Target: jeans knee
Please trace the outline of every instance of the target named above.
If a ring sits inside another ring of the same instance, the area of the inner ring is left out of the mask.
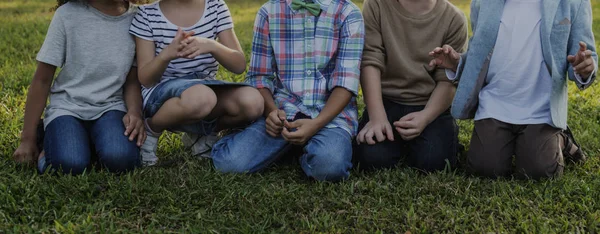
[[[456,163],[457,155],[453,155],[444,153],[437,155],[415,155],[416,159],[415,159],[413,167],[422,171],[427,172],[432,172],[444,170],[449,165],[451,169]]]
[[[231,149],[228,144],[229,140],[225,137],[218,142],[213,146],[212,155],[213,164],[216,170],[221,173],[229,173],[240,174],[249,172],[248,163],[244,160],[238,157],[241,152],[237,152],[235,149]]]
[[[360,169],[365,170],[370,170],[387,168],[391,168],[395,166],[398,160],[394,160],[395,154],[399,154],[401,152],[397,152],[394,154],[392,154],[382,146],[379,144],[373,145],[369,145],[363,144],[356,147],[355,154],[356,160],[359,165]]]
[[[99,159],[101,164],[110,172],[118,173],[123,172],[131,171],[140,166],[141,161],[139,150],[137,147],[133,148],[125,147],[114,147],[114,148],[102,150],[99,154]]]
[[[78,175],[83,173],[87,169],[90,164],[90,160],[89,159],[81,158],[68,158],[70,159],[62,158],[57,158],[56,160],[52,160],[51,165],[54,170],[56,170],[60,171],[64,174]]]
[[[303,169],[307,175],[319,181],[324,181],[335,182],[344,180],[349,178],[351,167],[352,169],[351,156],[351,149],[349,150],[335,149],[335,147],[331,147],[327,148],[322,148],[306,154],[303,158]]]
[[[511,172],[511,165],[501,165],[497,163],[491,162],[474,162],[469,159],[468,166],[469,172],[474,175],[493,179],[510,176]]]
[[[538,164],[528,165],[517,169],[517,177],[521,179],[527,179],[538,180],[543,179],[556,178],[561,176],[563,172],[563,165],[557,163],[557,164],[546,166],[548,164]]]

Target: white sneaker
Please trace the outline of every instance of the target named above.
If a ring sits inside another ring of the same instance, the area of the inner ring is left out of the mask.
[[[147,136],[145,141],[140,148],[140,152],[142,160],[142,166],[145,167],[156,165],[158,162],[158,158],[156,154],[159,139],[161,135],[161,133],[156,133],[150,130],[146,119],[144,122],[146,130],[146,134]]]
[[[186,133],[182,136],[182,142],[184,146],[191,149],[192,155],[205,158],[211,158],[211,153],[213,145],[220,139],[216,133],[212,133],[211,135],[204,136],[200,136],[196,134]]]

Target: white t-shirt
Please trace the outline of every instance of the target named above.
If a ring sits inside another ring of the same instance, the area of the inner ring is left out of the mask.
[[[134,18],[129,31],[133,35],[142,39],[154,42],[157,55],[167,46],[171,43],[177,32],[178,26],[172,23],[165,17],[160,8],[159,1],[152,4],[140,7],[138,13]],[[233,24],[230,12],[227,6],[223,0],[206,0],[204,13],[202,17],[195,25],[182,29],[186,32],[195,31],[193,36],[211,39],[216,39],[218,34],[223,31],[233,28]],[[215,79],[219,64],[211,54],[202,54],[193,59],[179,58],[171,61],[161,78],[160,83],[173,79],[196,73],[204,73],[208,75],[208,79]],[[151,88],[142,87],[142,93],[145,105],[148,98],[156,85]]]
[[[498,36],[486,80],[486,84],[479,94],[479,106],[475,118],[477,120],[492,118],[511,124],[548,124],[553,125],[550,107],[550,98],[552,90],[552,78],[545,63],[542,50],[541,38],[542,0],[507,0],[504,9]]]

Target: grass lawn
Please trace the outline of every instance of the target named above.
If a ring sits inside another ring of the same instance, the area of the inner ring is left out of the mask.
[[[581,92],[570,86],[570,124],[591,159],[584,167],[568,166],[561,179],[538,182],[507,180],[491,180],[467,177],[461,169],[425,175],[406,168],[364,174],[354,169],[350,180],[337,184],[309,182],[303,179],[297,163],[283,164],[254,175],[222,175],[215,172],[210,161],[193,158],[180,142],[178,135],[167,134],[161,138],[159,153],[163,159],[179,159],[179,163],[167,167],[141,169],[129,174],[118,176],[96,170],[80,177],[39,175],[32,169],[16,166],[11,159],[14,149],[18,146],[27,89],[35,68],[35,56],[42,43],[52,15],[50,9],[55,3],[50,0],[0,0],[0,168],[0,233],[9,232],[182,232],[249,233],[262,232],[332,232],[336,233],[357,232],[407,232],[418,233],[441,232],[473,233],[494,232],[508,233],[523,232],[533,233],[600,232],[600,97],[600,84]],[[263,0],[228,0],[243,48],[249,56],[254,16]],[[468,145],[473,122],[461,121],[461,143]],[[596,37],[600,36],[600,1],[593,0],[595,29]],[[221,72],[219,78],[239,81],[244,77]],[[453,1],[468,12],[469,0]]]

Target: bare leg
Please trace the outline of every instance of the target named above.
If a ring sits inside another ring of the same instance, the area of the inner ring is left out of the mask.
[[[208,115],[207,119],[213,119],[218,118],[219,120],[217,130],[241,126],[249,123],[257,119],[263,114],[264,106],[264,101],[257,89],[250,87],[224,87],[222,88],[215,88],[214,90],[217,96],[217,103],[212,112]]]
[[[196,85],[185,90],[179,98],[175,97],[167,100],[153,117],[148,120],[148,125],[153,131],[160,132],[168,128],[178,125],[194,123],[204,119],[212,112],[217,103],[217,96],[212,89],[204,85]]]

